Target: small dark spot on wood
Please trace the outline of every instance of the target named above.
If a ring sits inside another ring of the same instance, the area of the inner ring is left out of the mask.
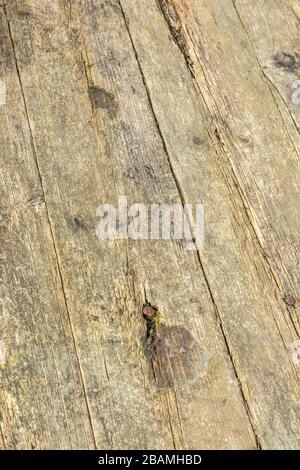
[[[195,145],[199,145],[203,144],[203,142],[199,137],[195,136],[193,138],[193,142]]]
[[[138,169],[134,166],[134,167],[129,168],[126,174],[127,178],[136,181],[134,182],[138,182],[139,178],[139,173]]]
[[[118,105],[116,101],[115,96],[110,92],[98,86],[90,86],[89,89],[89,95],[93,106],[97,108],[105,109],[108,113],[110,117],[114,117],[116,114],[118,109]]]
[[[174,242],[180,249],[184,249],[185,245],[184,241],[180,239],[175,239]]]
[[[145,171],[148,177],[149,176],[151,178],[155,178],[155,174],[153,169],[150,165],[146,165],[144,166],[145,170]]]
[[[99,321],[99,317],[95,315],[90,315],[89,318],[91,321]]]
[[[68,30],[66,35],[67,35],[68,40],[69,44],[73,47],[76,47],[77,45],[80,33],[80,31],[76,28],[72,28]],[[52,29],[55,30],[55,28]]]
[[[250,142],[249,138],[247,136],[241,135],[240,134],[239,139],[240,141],[246,144],[249,144]]]
[[[85,225],[81,219],[77,217],[76,217],[73,219],[76,230],[84,229],[86,228]]]
[[[274,61],[277,68],[280,68],[287,71],[288,72],[293,72],[297,69],[299,68],[299,58],[298,54],[294,54],[283,52],[279,53],[274,56]]]
[[[295,307],[296,303],[296,298],[292,295],[285,295],[284,299],[285,303],[289,306]]]
[[[219,132],[217,128],[215,128],[215,132],[214,130],[215,135],[219,142],[221,142],[221,138]]]
[[[20,18],[24,18],[27,19],[31,18],[32,14],[30,11],[18,11],[18,15]]]
[[[45,202],[44,196],[40,195],[35,197],[34,197],[29,200],[28,199],[27,206],[29,209],[33,209],[38,206],[39,206]]]

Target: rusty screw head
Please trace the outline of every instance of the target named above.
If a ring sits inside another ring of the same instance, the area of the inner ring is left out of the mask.
[[[155,315],[156,311],[157,310],[150,305],[144,305],[143,308],[143,315],[145,319],[149,320]]]
[[[293,306],[293,308],[296,304],[296,298],[292,295],[286,295],[284,298],[285,303],[290,306]]]

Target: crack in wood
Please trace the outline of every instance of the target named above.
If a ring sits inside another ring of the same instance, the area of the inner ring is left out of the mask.
[[[170,31],[173,40],[176,45],[179,49],[183,55],[187,66],[189,69],[193,77],[195,77],[193,66],[193,62],[190,56],[189,51],[188,45],[185,37],[182,24],[178,15],[176,9],[171,0],[157,0],[158,7],[159,7],[165,19]]]

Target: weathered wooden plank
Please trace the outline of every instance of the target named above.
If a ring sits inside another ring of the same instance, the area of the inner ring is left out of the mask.
[[[64,289],[71,318],[87,394],[97,446],[108,448],[184,448],[251,448],[256,444],[212,301],[197,255],[171,242],[123,241],[100,242],[95,235],[97,205],[102,202],[116,203],[118,195],[127,194],[130,202],[180,202],[178,189],[173,179],[167,156],[152,113],[144,85],[118,2],[81,1],[64,10],[64,1],[20,1],[8,13],[44,189],[62,274]],[[148,300],[162,312],[165,324],[160,333],[181,342],[193,339],[210,355],[207,371],[192,383],[183,359],[179,359],[174,371],[174,381],[186,380],[182,388],[159,389],[164,384],[151,378],[151,364],[140,349],[146,333],[146,325],[141,313],[145,292]]]
[[[247,39],[232,4],[228,2],[175,2],[181,17],[176,11],[172,2],[121,0],[129,31],[170,160],[183,197],[190,202],[201,201],[205,203],[206,215],[205,248],[200,256],[220,318],[260,443],[264,448],[297,448],[299,444],[299,371],[295,368],[290,356],[289,345],[298,338],[282,297],[283,292],[265,260],[266,254],[262,247],[271,251],[269,240],[275,238],[272,252],[272,256],[288,258],[283,248],[288,242],[291,255],[285,271],[290,275],[297,276],[294,263],[297,245],[285,239],[282,225],[273,230],[273,223],[288,221],[286,210],[294,218],[289,225],[294,237],[298,237],[296,213],[298,167],[294,150],[268,88],[259,72],[256,60],[246,48]],[[292,169],[286,171],[280,159],[284,151]],[[293,188],[285,189],[291,175]],[[258,229],[266,238],[257,240]],[[283,268],[278,274],[284,278],[286,274]],[[139,32],[143,17],[143,35]],[[245,151],[241,154],[236,152],[241,146]],[[197,80],[197,87],[195,91],[193,75]],[[257,88],[261,96],[258,103]],[[275,161],[270,167],[272,155]],[[278,213],[274,214],[276,202]],[[272,218],[267,210],[272,210]]]
[[[6,86],[6,92],[0,106],[0,152],[1,158],[0,181],[0,296],[1,302],[0,319],[0,421],[1,431],[0,446],[8,449],[73,448],[93,448],[94,444],[75,346],[64,298],[62,294],[60,276],[43,193],[35,160],[25,108],[6,17],[4,11],[0,8],[0,78]]]

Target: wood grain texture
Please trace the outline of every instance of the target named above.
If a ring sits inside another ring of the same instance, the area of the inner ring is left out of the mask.
[[[282,293],[296,293],[299,288],[299,271],[298,267],[299,245],[299,160],[295,143],[291,138],[287,125],[281,113],[254,51],[237,9],[239,4],[225,1],[227,15],[222,15],[221,3],[203,3],[200,7],[193,1],[190,9],[183,7],[178,9],[189,23],[189,32],[190,52],[194,60],[194,69],[200,83],[206,83],[202,90],[216,124],[221,146],[235,175],[254,230]],[[290,312],[299,333],[299,316],[296,309]],[[272,2],[266,2],[268,11],[272,6]],[[254,15],[252,5],[253,22],[260,14]],[[214,38],[215,47],[208,47]],[[203,15],[202,24],[199,19],[199,14]],[[249,2],[241,2],[244,8]],[[271,10],[276,19],[276,10]],[[258,2],[251,2],[253,6]],[[196,40],[200,41],[195,45]]]
[[[211,110],[206,104],[209,98],[202,91],[202,85],[195,84],[194,76],[198,79],[196,66],[190,74],[186,65],[197,59],[187,57],[188,40],[185,36],[178,17],[170,2],[159,2],[162,15],[158,16],[156,2],[146,1],[138,3],[126,1],[124,4],[129,27],[157,118],[176,176],[185,198],[190,201],[203,200],[206,210],[206,233],[205,248],[200,255],[207,280],[217,307],[222,325],[260,443],[265,447],[296,447],[299,437],[299,374],[290,360],[289,345],[298,337],[282,297],[283,293],[266,260],[261,241],[258,237],[248,209],[252,200],[246,191],[251,189],[245,174],[239,175],[228,159],[227,149],[220,134],[224,131],[225,119],[217,107],[218,99],[222,105],[219,89],[215,89],[213,98],[215,109]],[[206,74],[211,73],[212,79],[222,80],[223,88],[231,86],[230,97],[235,93],[233,79],[229,76],[230,70],[236,73],[241,87],[248,85],[240,70],[232,65],[227,75],[217,75],[222,66],[218,55],[205,64]],[[192,2],[191,9],[197,17],[194,24],[201,29],[201,42],[205,39],[206,24],[211,18],[209,8],[213,8],[214,15],[220,11],[221,21],[224,17],[220,4]],[[280,134],[286,131],[272,97],[268,97],[270,106],[278,123],[277,130]],[[290,190],[290,200],[286,194],[281,204],[291,211],[296,211],[295,201],[298,194]],[[144,25],[143,35],[139,34],[139,20],[143,10],[147,10],[147,21]],[[213,50],[213,34],[207,44],[200,52]],[[228,55],[228,62],[237,56],[227,46],[223,53]],[[278,173],[269,179],[277,189],[277,182],[281,185]],[[290,158],[295,160],[293,168],[298,168],[294,150],[290,145]],[[226,23],[220,39],[228,41],[228,37]],[[297,253],[295,242],[290,250],[292,261]],[[236,141],[232,136],[229,151],[235,149]],[[194,26],[191,17],[186,17],[187,27]],[[193,136],[198,136],[202,144],[195,145]],[[295,212],[294,228],[296,237],[298,223]],[[239,20],[233,8],[232,13],[239,28]],[[228,116],[236,123],[236,116],[232,111]],[[219,61],[213,73],[213,60]],[[258,164],[263,172],[264,158]],[[188,7],[183,11],[187,15],[191,14]],[[286,171],[281,176],[281,180],[290,173]],[[168,20],[165,28],[162,20]],[[269,200],[274,195],[269,191]],[[255,89],[250,87],[250,92],[254,93]],[[199,35],[196,42],[201,44]],[[262,145],[264,136],[260,136]]]
[[[93,448],[94,444],[79,365],[62,289],[58,265],[38,170],[36,164],[27,115],[5,14],[1,10],[1,77],[7,85],[6,104],[0,107],[1,119],[0,149],[1,155],[0,215],[1,265],[1,321],[0,328],[1,350],[1,363],[0,367],[1,383],[0,399],[1,407],[1,436],[7,449],[62,448]]]
[[[37,448],[198,449],[300,448],[299,368],[291,349],[299,337],[299,109],[289,99],[289,80],[298,76],[298,1],[221,0],[17,0],[1,9],[1,52],[0,75],[7,85],[7,102],[1,108],[1,258],[3,269],[0,339],[7,345],[7,361],[0,366],[1,448]],[[198,252],[186,251],[180,242],[155,240],[99,240],[95,232],[98,221],[96,210],[100,203],[116,204],[124,194],[130,203],[203,203],[205,208],[205,246]],[[161,319],[155,356],[151,360],[144,347],[148,327],[141,310],[146,301],[157,308]]]
[[[299,104],[295,103],[293,99],[294,88],[293,83],[299,79],[300,60],[299,41],[299,17],[296,15],[300,5],[298,0],[293,0],[284,2],[272,1],[265,2],[259,1],[250,2],[237,0],[235,6],[259,64],[266,79],[276,102],[279,107],[288,130],[290,137],[295,143],[295,151],[299,154],[299,138],[300,116]]]
[[[43,11],[34,4],[21,14],[10,12],[10,21],[32,128],[37,155],[60,264],[67,303],[74,329],[96,439],[97,447],[137,448],[170,447],[252,447],[254,442],[250,425],[221,332],[217,323],[213,305],[196,255],[188,254],[174,244],[167,248],[159,242],[150,247],[134,241],[130,247],[120,241],[102,245],[95,236],[96,208],[100,202],[115,202],[118,194],[127,194],[132,201],[151,201],[175,202],[180,200],[155,123],[120,8],[100,1],[91,12],[87,1],[79,5],[78,12],[73,8],[74,25],[70,25],[59,3],[51,2],[53,44],[47,40],[44,50],[40,31],[45,29],[35,19],[44,20]],[[211,355],[209,372],[206,378],[194,385],[187,384],[183,391],[168,390],[159,392],[151,380],[149,366],[141,352],[141,340],[146,329],[141,313],[145,289],[149,300],[161,310],[167,324],[184,325]],[[114,94],[118,110],[97,108],[100,98],[92,103],[88,88],[98,86],[98,93]],[[80,14],[81,42],[68,38],[69,27],[76,33],[76,13]],[[36,47],[33,69],[21,61],[29,47]],[[30,29],[31,44],[24,43],[23,38],[29,36]],[[63,54],[56,43],[66,45]],[[222,422],[226,428],[225,433],[219,429]],[[175,265],[178,275],[172,275]],[[135,87],[136,99],[131,87]],[[26,16],[26,22],[19,19]]]

